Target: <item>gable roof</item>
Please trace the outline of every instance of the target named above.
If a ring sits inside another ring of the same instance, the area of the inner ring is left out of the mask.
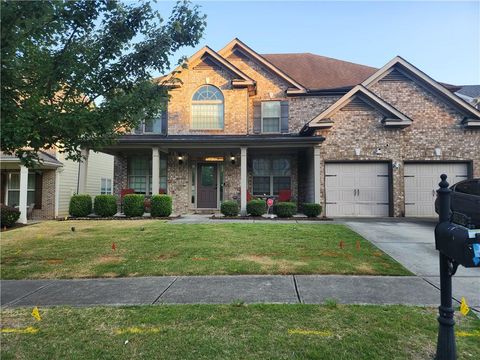
[[[362,85],[367,88],[388,74],[395,69],[400,70],[401,72],[409,77],[418,81],[435,93],[441,96],[451,104],[465,114],[465,117],[462,123],[470,127],[471,125],[478,126],[478,121],[480,121],[480,111],[474,108],[473,106],[454,94],[445,87],[408,62],[400,56],[396,56],[384,66],[364,81]]]
[[[62,167],[63,163],[58,160],[57,158],[45,151],[39,150],[37,153],[39,161],[38,165],[42,167]],[[16,163],[20,163],[20,159],[14,154],[8,154],[4,152],[0,151],[0,161],[3,162]]]
[[[359,84],[373,74],[379,70],[373,67],[362,65],[340,60],[309,53],[291,53],[289,54],[264,54],[263,57],[282,70],[300,83],[305,87],[311,90],[344,88],[345,87],[352,87]]]
[[[480,97],[480,85],[465,85],[455,92],[458,94],[459,94],[473,98]]]
[[[308,122],[302,130],[303,133],[309,128],[327,128],[332,126],[333,122],[330,118],[334,113],[342,108],[354,99],[358,97],[367,104],[381,112],[384,116],[382,123],[387,126],[407,126],[411,124],[412,120],[392,106],[361,85],[357,85],[332,105]]]
[[[287,90],[287,93],[302,93],[306,92],[305,87],[294,79],[288,74],[273,64],[264,57],[253,50],[240,40],[236,37],[217,53],[224,55],[228,51],[236,47],[240,49],[243,53],[257,61],[261,64],[280,77],[292,85],[296,89],[291,89]]]

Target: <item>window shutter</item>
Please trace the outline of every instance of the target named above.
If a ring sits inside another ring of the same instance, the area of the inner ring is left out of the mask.
[[[39,173],[35,173],[35,204],[34,208],[37,209],[41,209],[42,207],[42,199],[43,179],[43,174]]]
[[[256,135],[257,134],[261,133],[261,102],[254,102],[254,106],[253,123],[253,131]]]
[[[289,106],[288,101],[281,101],[281,133],[288,133],[289,131]]]
[[[166,109],[162,110],[161,117],[162,118],[161,129],[162,134],[166,135],[168,130],[168,111],[169,110]]]

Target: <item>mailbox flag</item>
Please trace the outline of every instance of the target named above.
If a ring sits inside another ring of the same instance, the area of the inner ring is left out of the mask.
[[[465,316],[467,315],[470,310],[468,305],[464,297],[462,297],[461,302],[460,308],[460,312]]]
[[[38,321],[42,320],[41,319],[41,317],[37,306],[35,306],[32,311],[32,313],[31,313],[34,318]]]

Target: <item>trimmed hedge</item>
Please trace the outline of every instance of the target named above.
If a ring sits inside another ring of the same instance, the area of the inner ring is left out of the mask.
[[[117,211],[116,197],[113,195],[103,194],[105,195],[97,195],[94,199],[94,213],[102,217],[110,217],[115,215]]]
[[[167,217],[171,215],[172,211],[172,200],[171,196],[165,195],[153,195],[151,198],[151,216],[154,217]]]
[[[138,217],[143,216],[144,212],[144,195],[138,194],[128,194],[123,197],[123,211],[126,217]]]
[[[92,211],[92,199],[90,195],[86,194],[78,194],[72,196],[70,200],[69,209],[69,214],[74,217],[85,217],[89,215]]]
[[[247,213],[252,216],[261,216],[266,213],[267,208],[266,203],[264,200],[260,199],[253,199],[255,200],[250,200],[247,204]]]
[[[3,227],[12,227],[20,217],[20,212],[18,209],[2,204],[1,203],[1,207],[0,212],[1,212],[0,221],[0,226]]]
[[[292,202],[280,202],[276,204],[276,215],[281,218],[293,217],[296,213],[297,212],[297,208],[296,203]]]
[[[230,200],[228,201],[224,201],[221,205],[221,212],[224,216],[233,217],[238,216],[239,212],[239,207],[237,202],[235,201]]]
[[[303,210],[303,213],[308,217],[316,217],[320,215],[322,211],[322,207],[320,204],[314,203],[304,203],[302,206]]]

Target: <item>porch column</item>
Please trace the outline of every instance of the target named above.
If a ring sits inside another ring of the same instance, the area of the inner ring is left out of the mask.
[[[81,151],[82,159],[79,164],[78,184],[77,189],[77,193],[80,194],[85,194],[87,189],[87,180],[89,149],[82,149]]]
[[[159,148],[157,147],[153,147],[152,150],[152,195],[154,195],[159,194],[160,170],[160,163]]]
[[[242,215],[246,215],[247,209],[246,211],[247,205],[247,147],[241,147],[241,154],[240,158],[241,168],[241,177],[240,181],[241,189],[240,194],[241,200],[240,205],[241,203],[241,213]]]
[[[314,198],[314,202],[318,204],[320,203],[320,170],[321,164],[320,151],[320,147],[318,146],[314,146]]]
[[[18,220],[19,223],[26,224],[27,222],[27,205],[28,183],[28,168],[22,165],[20,167],[20,183],[19,206],[20,216]]]

